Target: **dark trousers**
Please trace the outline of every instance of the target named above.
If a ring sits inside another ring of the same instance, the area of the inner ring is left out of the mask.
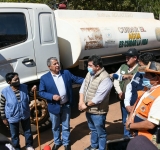
[[[29,147],[33,145],[33,139],[31,131],[30,120],[30,118],[29,118],[25,120],[21,120],[21,122],[22,128],[24,132],[25,140],[26,147]],[[19,139],[19,122],[15,123],[9,123],[10,128],[11,136],[12,143],[16,150],[20,150]]]

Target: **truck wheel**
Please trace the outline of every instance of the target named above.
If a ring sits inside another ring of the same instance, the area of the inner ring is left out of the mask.
[[[49,119],[49,114],[47,108],[47,103],[45,99],[39,98],[36,100],[37,104],[37,114],[38,118],[39,130],[42,131],[46,129],[51,126],[51,121]],[[29,107],[30,105],[30,113],[31,111],[30,119],[32,126],[31,124],[31,129],[33,134],[36,133],[36,115],[35,104],[35,100],[31,100]]]
[[[50,128],[51,128],[52,124],[50,120],[50,119],[49,117],[46,121],[41,124],[39,124],[39,131],[42,132]],[[36,124],[31,124],[31,130],[32,134],[37,134],[37,129]],[[24,135],[23,131],[22,130],[21,134]]]

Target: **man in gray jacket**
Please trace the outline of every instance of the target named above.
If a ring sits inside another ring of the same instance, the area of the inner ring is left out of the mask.
[[[105,125],[106,115],[108,111],[109,96],[111,89],[113,85],[111,79],[110,81],[109,75],[105,70],[103,67],[102,61],[100,57],[95,55],[92,56],[88,58],[88,73],[86,76],[85,80],[84,80],[80,90],[79,110],[85,110],[86,112],[86,117],[88,122],[88,126],[91,131],[91,145],[84,150],[96,150],[97,148],[100,150],[105,150],[106,148],[107,133],[106,132]]]

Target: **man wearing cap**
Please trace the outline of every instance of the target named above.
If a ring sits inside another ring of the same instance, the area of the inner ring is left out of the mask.
[[[160,124],[160,78],[160,63],[154,62],[150,62],[147,67],[141,67],[138,69],[146,73],[145,74],[143,80],[143,85],[147,87],[146,90],[147,91],[139,91],[138,94],[138,98],[136,102],[133,107],[132,112],[131,112],[126,124],[126,129],[132,131],[133,135],[143,135],[147,137],[150,140],[160,149],[160,142],[157,137],[160,137],[160,135],[156,136],[156,134],[160,133],[158,131],[158,127]]]
[[[138,57],[138,51],[134,48],[129,49],[124,55],[126,56],[126,64],[122,64],[121,66],[117,72],[117,74],[126,75],[132,75],[136,73],[138,68],[138,63],[137,65]],[[118,97],[120,101],[122,117],[122,121],[124,126],[124,136],[130,136],[130,134],[128,130],[127,132],[125,125],[128,112],[127,111],[124,105],[124,92],[125,94],[127,84],[130,82],[130,79],[126,79],[121,81],[117,80],[114,80],[114,86],[116,91],[118,95]]]
[[[137,72],[133,77],[130,83],[127,85],[125,95],[124,103],[126,108],[128,112],[129,113],[130,113],[136,100],[137,100],[137,95],[138,97],[137,91],[142,90],[143,90],[144,86],[142,85],[143,81],[142,83],[143,75],[145,73],[141,72]],[[140,55],[139,56],[138,60],[139,66],[147,66],[150,61],[156,61],[156,58],[154,54],[152,53],[147,53],[149,52],[145,53],[144,53]]]

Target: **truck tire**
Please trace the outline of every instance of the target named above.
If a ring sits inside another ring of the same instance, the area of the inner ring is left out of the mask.
[[[46,130],[51,127],[52,124],[49,117],[44,123],[40,124],[39,125],[39,132],[42,132]],[[33,135],[36,134],[37,134],[37,129],[36,124],[31,124],[31,131]],[[24,136],[24,134],[21,124],[19,127],[19,133]]]
[[[37,104],[37,113],[38,117],[39,131],[43,131],[50,127],[51,127],[51,122],[49,116],[48,110],[47,107],[47,103],[45,99],[39,97],[38,96],[36,100]],[[35,105],[35,101],[33,97],[29,98],[31,99],[30,103],[29,107],[30,105],[30,110],[31,114],[30,116],[31,126],[32,134],[33,134],[37,133],[36,128],[36,114]]]
[[[42,132],[50,128],[51,128],[52,124],[50,120],[50,119],[49,117],[46,121],[41,124],[39,124],[39,132]],[[31,130],[33,135],[36,134],[37,134],[37,129],[36,124],[31,124]],[[23,130],[21,131],[23,132],[19,132],[23,135],[24,135]]]

